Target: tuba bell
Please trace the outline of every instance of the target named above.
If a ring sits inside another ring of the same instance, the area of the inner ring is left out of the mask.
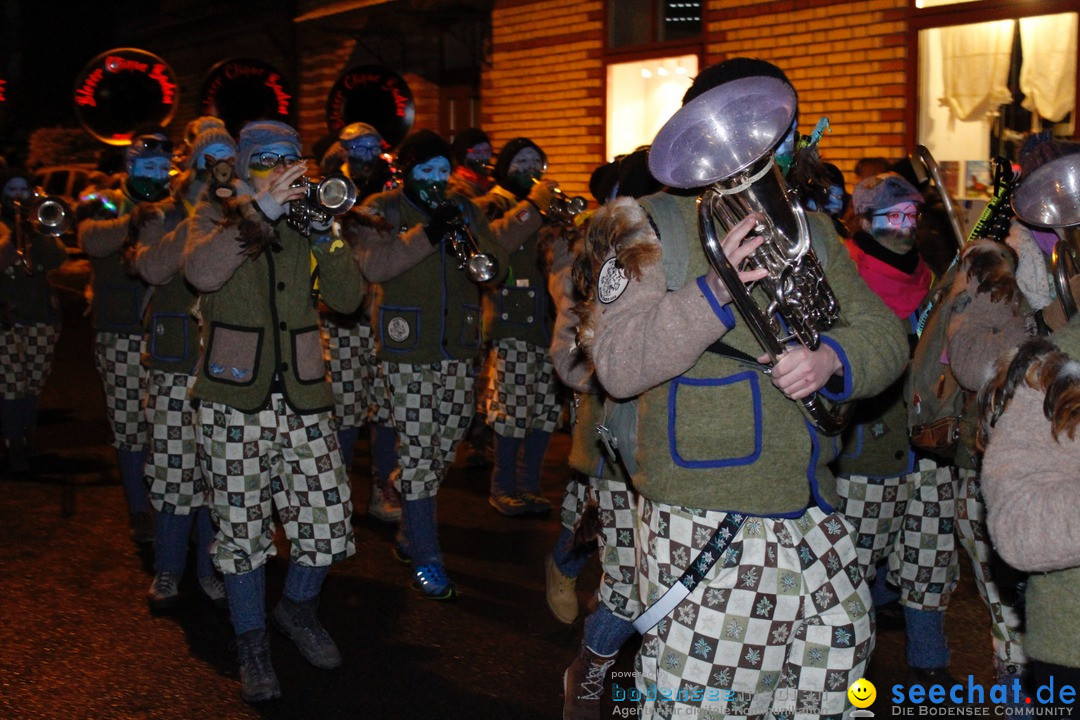
[[[807,220],[800,205],[792,200],[773,153],[790,129],[796,113],[796,97],[791,87],[776,77],[751,77],[724,83],[687,103],[660,129],[649,151],[649,168],[656,179],[674,188],[704,188],[697,200],[700,237],[708,261],[726,285],[742,318],[774,364],[789,344],[796,341],[813,351],[820,345],[820,334],[840,318],[839,304],[813,251]],[[765,218],[754,231],[765,241],[746,261],[748,269],[766,268],[769,274],[754,285],[767,296],[764,308],[738,278],[738,272],[721,248],[721,239],[742,219],[754,211]],[[805,415],[821,434],[836,435],[844,429],[852,407],[829,405],[819,392],[798,401]]]
[[[27,274],[33,274],[33,261],[28,231],[59,238],[73,226],[73,214],[69,206],[62,198],[55,196],[46,196],[40,188],[36,188],[28,199],[16,201],[16,221],[15,226],[17,263],[22,265]]]
[[[1017,218],[1031,227],[1054,230],[1059,237],[1053,252],[1053,276],[1056,294],[1067,319],[1077,313],[1078,299],[1075,281],[1080,273],[1080,154],[1073,153],[1053,160],[1039,167],[1020,183],[1013,196],[1012,205]]]

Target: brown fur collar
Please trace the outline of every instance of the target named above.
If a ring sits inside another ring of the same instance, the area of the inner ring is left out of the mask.
[[[238,227],[238,240],[243,252],[250,257],[257,257],[267,248],[278,242],[277,236],[272,225],[258,208],[252,196],[246,195],[222,199],[224,215],[222,225]]]
[[[957,287],[958,291],[968,290],[972,295],[989,293],[993,302],[1012,302],[1019,299],[1020,295],[1015,275],[1017,264],[1017,256],[1014,250],[1003,243],[985,239],[979,239],[969,244],[961,253]]]
[[[594,213],[589,221],[582,250],[576,257],[572,273],[575,286],[583,300],[573,308],[580,321],[578,343],[586,349],[592,337],[591,315],[595,299],[597,278],[605,261],[614,251],[617,265],[629,280],[641,280],[643,265],[661,260],[662,248],[645,211],[633,198],[622,197],[614,199]]]

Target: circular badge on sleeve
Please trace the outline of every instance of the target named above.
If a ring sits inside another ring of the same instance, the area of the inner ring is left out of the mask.
[[[387,333],[391,340],[398,343],[403,342],[410,337],[411,330],[407,321],[400,317],[395,317],[390,320],[387,325]]]
[[[612,257],[605,262],[600,271],[597,283],[597,299],[603,304],[610,304],[622,295],[628,284],[628,279],[622,271],[616,264],[616,258]]]

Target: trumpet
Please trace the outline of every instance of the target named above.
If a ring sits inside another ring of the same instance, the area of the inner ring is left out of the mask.
[[[16,201],[17,220],[16,225],[16,245],[17,263],[22,265],[26,273],[31,276],[34,272],[30,238],[28,234],[28,230],[47,236],[59,237],[71,228],[73,220],[72,211],[62,198],[55,196],[46,196],[41,189],[37,188],[28,199]]]
[[[580,196],[569,197],[556,186],[553,190],[553,197],[544,215],[552,223],[565,226],[572,225],[579,214],[587,209],[588,203],[584,197]],[[534,177],[533,184],[540,184],[540,180]]]
[[[499,268],[497,260],[491,255],[481,251],[475,237],[463,219],[459,210],[451,202],[445,202],[436,209],[434,215],[441,218],[446,224],[447,229],[442,236],[450,253],[458,262],[458,269],[463,270],[471,281],[479,284],[487,282],[496,276]]]
[[[327,226],[336,216],[344,214],[355,205],[357,194],[356,186],[342,173],[332,173],[317,183],[306,177],[302,177],[292,186],[306,188],[305,195],[300,199],[289,203],[288,224],[306,237],[310,236],[313,225]]]

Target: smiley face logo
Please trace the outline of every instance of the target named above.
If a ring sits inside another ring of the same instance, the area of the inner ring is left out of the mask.
[[[864,678],[858,680],[849,687],[847,695],[851,703],[857,708],[866,708],[870,706],[876,698],[876,688],[871,682]]]

